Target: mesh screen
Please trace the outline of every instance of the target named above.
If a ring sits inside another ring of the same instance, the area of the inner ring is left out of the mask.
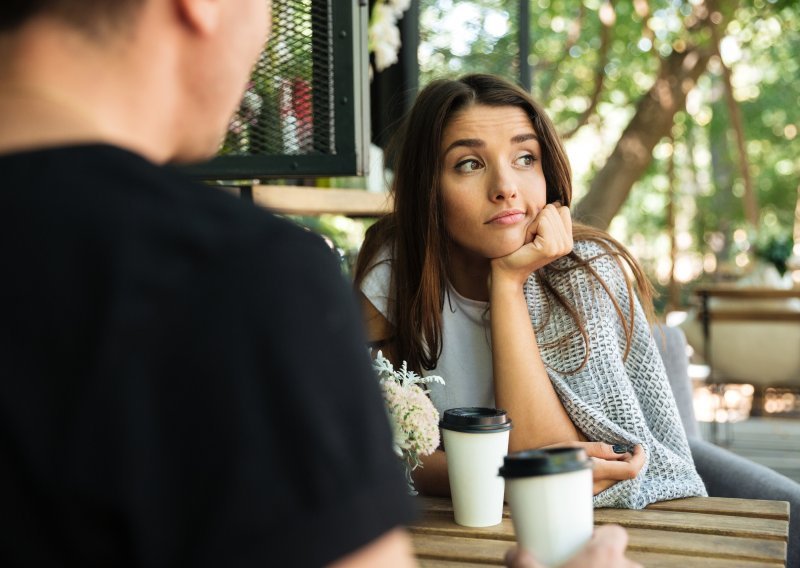
[[[333,53],[330,6],[331,0],[274,0],[272,35],[255,68],[240,106],[233,118],[220,151],[221,156],[335,154],[334,131]]]

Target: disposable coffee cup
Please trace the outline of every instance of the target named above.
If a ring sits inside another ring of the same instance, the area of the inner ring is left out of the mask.
[[[508,451],[509,435],[512,424],[505,410],[491,408],[467,407],[446,410],[440,422],[446,455],[455,522],[460,525],[472,527],[484,527],[500,524],[502,517],[505,483],[496,473]]]
[[[507,455],[499,473],[506,481],[506,496],[510,506],[513,525],[519,545],[530,552],[542,563],[549,566],[558,566],[570,559],[591,537],[593,529],[592,478],[592,463],[583,448],[558,448],[517,452]]]

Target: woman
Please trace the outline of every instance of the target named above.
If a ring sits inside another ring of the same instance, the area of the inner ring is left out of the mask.
[[[571,173],[566,155],[550,120],[528,94],[499,78],[474,74],[461,79],[434,81],[421,92],[398,138],[393,183],[395,210],[370,228],[356,265],[356,285],[360,289],[369,339],[396,363],[406,360],[411,368],[444,376],[446,385],[431,385],[430,396],[439,411],[456,406],[496,406],[507,410],[514,423],[509,451],[567,443],[583,444],[595,459],[595,505],[640,508],[653,501],[706,494],[696,472],[672,394],[646,318],[625,270],[632,272],[645,305],[650,306],[651,288],[634,258],[606,233],[570,221]],[[424,493],[448,492],[445,454],[438,450],[417,473],[416,484]]]

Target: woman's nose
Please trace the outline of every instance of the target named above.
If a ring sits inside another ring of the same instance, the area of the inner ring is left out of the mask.
[[[512,173],[502,168],[498,168],[495,173],[491,181],[490,194],[491,201],[502,201],[516,197],[518,190],[516,182]]]

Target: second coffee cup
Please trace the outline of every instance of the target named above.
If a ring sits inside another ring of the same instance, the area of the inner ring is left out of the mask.
[[[505,478],[512,520],[517,539],[521,547],[526,549],[545,565],[561,565],[577,552],[591,537],[593,528],[592,477],[592,462],[582,448],[555,448],[553,449],[531,450],[513,453],[506,456],[499,475]]]
[[[479,527],[491,526],[501,523],[505,483],[502,477],[498,477],[497,472],[508,451],[509,432],[512,426],[505,410],[492,408],[466,407],[446,410],[440,423],[446,456],[455,521],[462,526]]]

